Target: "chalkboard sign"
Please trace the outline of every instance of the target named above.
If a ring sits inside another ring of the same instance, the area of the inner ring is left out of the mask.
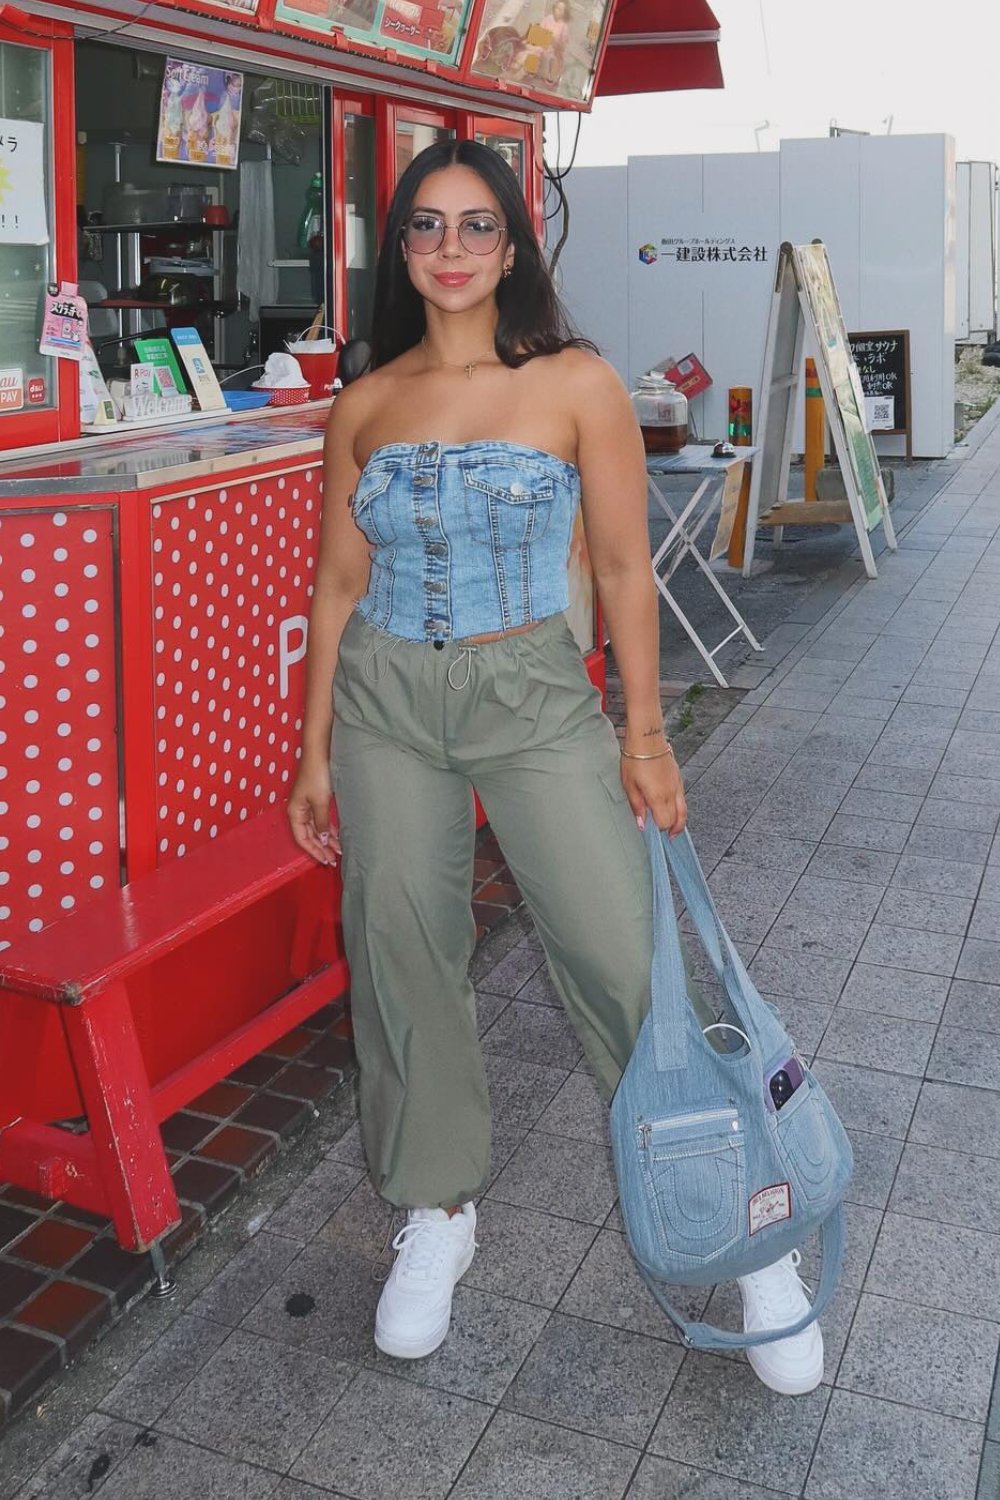
[[[867,419],[874,435],[905,435],[907,440],[907,457],[911,457],[911,412],[909,340],[909,330],[850,332],[848,338],[865,397]]]

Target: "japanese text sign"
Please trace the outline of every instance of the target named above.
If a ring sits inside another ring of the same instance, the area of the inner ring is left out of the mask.
[[[0,118],[0,244],[17,244],[40,245],[49,241],[46,207],[44,159],[44,126],[38,122]]]

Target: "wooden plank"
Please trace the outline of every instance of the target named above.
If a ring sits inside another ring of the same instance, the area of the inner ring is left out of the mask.
[[[853,520],[850,503],[845,501],[794,501],[775,506],[757,518],[757,526],[804,526],[826,524],[852,524]]]

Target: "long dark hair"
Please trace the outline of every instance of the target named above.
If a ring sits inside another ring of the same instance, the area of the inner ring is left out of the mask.
[[[553,354],[570,345],[597,350],[595,345],[574,332],[562,307],[540,249],[517,176],[497,152],[474,140],[437,142],[423,150],[409,164],[398,183],[387,218],[378,261],[373,310],[371,369],[384,365],[418,343],[426,331],[424,302],[409,278],[402,252],[402,231],[422,182],[431,174],[455,164],[471,168],[495,195],[508,229],[508,241],[515,253],[511,274],[500,281],[495,292],[499,314],[494,350],[504,364],[517,369],[535,356]]]

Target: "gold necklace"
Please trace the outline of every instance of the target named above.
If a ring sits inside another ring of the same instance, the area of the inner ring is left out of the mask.
[[[479,363],[490,355],[495,355],[495,345],[491,345],[491,347],[475,357],[472,361],[465,363],[449,362],[432,355],[426,340],[426,336],[422,336],[421,343],[428,357],[436,358],[438,365],[448,368],[464,369],[468,379],[472,378],[473,371],[477,368]]]

